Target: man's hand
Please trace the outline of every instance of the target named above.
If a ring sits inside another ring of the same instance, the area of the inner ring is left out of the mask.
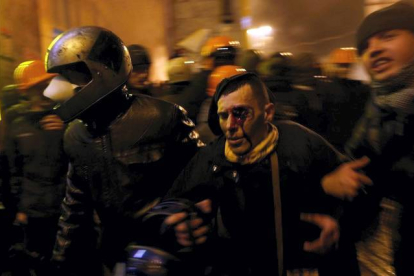
[[[40,124],[43,130],[62,130],[64,127],[64,122],[56,115],[46,115],[40,120]]]
[[[304,251],[322,254],[326,253],[332,249],[337,247],[340,235],[339,225],[335,219],[327,215],[319,214],[301,213],[301,220],[307,222],[314,224],[321,228],[321,232],[319,238],[313,241],[305,241],[303,248]]]
[[[180,212],[169,216],[165,219],[164,223],[170,226],[174,226],[177,242],[181,245],[185,247],[193,246],[195,244],[202,244],[206,242],[207,238],[206,234],[209,232],[210,228],[203,219],[199,218],[196,214],[189,214],[184,212]],[[211,200],[207,199],[200,202],[196,204],[196,207],[200,209],[203,213],[208,214],[212,212],[211,204]]]
[[[321,182],[322,183],[322,187],[325,193],[341,199],[346,199],[352,201],[358,194],[359,190],[363,190],[365,185],[371,185],[373,184],[371,179],[361,172],[357,171],[368,165],[371,160],[367,157],[362,157],[362,158],[342,164],[337,169],[330,173],[324,176]]]

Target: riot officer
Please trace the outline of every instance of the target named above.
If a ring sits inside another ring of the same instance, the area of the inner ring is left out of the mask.
[[[202,143],[197,139],[198,135],[193,130],[194,126],[178,106],[141,94],[132,95],[128,93],[127,83],[132,69],[131,55],[119,37],[110,31],[100,27],[89,26],[76,28],[65,32],[49,46],[46,62],[48,72],[60,74],[77,86],[75,95],[59,106],[55,111],[66,122],[71,122],[64,138],[65,149],[70,159],[66,196],[62,206],[63,212],[59,224],[59,230],[53,258],[64,271],[73,271],[79,275],[97,275],[101,261],[110,271],[118,261],[124,261],[124,247],[131,242],[136,242],[144,245],[151,242],[151,233],[145,233],[141,226],[141,219],[144,213],[155,204],[164,195],[179,172]],[[94,241],[98,237],[94,231],[94,212],[101,223],[101,239],[99,245],[99,257]]]

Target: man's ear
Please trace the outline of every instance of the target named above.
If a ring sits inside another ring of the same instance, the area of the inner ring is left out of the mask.
[[[273,103],[269,103],[265,105],[265,118],[266,122],[270,122],[273,121],[274,116],[275,112],[275,107]]]

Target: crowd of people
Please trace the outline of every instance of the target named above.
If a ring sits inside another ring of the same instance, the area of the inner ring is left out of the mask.
[[[356,32],[356,48],[337,49],[331,53],[328,65],[320,66],[312,54],[306,53],[295,56],[280,51],[265,59],[257,50],[242,50],[237,42],[226,36],[210,37],[201,50],[200,71],[196,72],[180,48],[168,63],[169,83],[159,86],[149,80],[151,58],[148,49],[136,44],[127,46],[110,30],[95,26],[79,27],[66,31],[49,45],[45,60],[24,61],[14,71],[14,84],[4,87],[1,92],[0,151],[0,214],[2,233],[0,237],[0,275],[69,275],[73,276],[146,275],[230,276],[289,275],[351,276],[368,275],[413,275],[409,260],[410,249],[414,246],[412,224],[408,221],[414,207],[410,198],[414,180],[414,8],[403,1],[370,14],[363,21]],[[369,85],[349,77],[359,59],[372,79]]]

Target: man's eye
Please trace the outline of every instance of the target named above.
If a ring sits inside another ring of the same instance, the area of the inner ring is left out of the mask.
[[[382,34],[382,38],[385,39],[391,39],[395,37],[396,35],[397,37],[397,34],[393,32],[386,32]]]
[[[234,108],[232,111],[233,116],[240,119],[244,119],[246,118],[248,114],[248,110],[245,108]]]
[[[228,117],[228,113],[222,112],[223,113],[218,113],[219,118],[222,119],[227,119]]]

